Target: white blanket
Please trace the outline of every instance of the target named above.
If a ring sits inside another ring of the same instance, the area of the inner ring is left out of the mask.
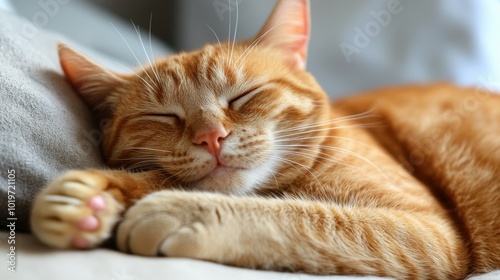
[[[35,240],[33,236],[19,233],[16,237],[16,256],[17,264],[15,273],[9,271],[6,266],[0,268],[0,279],[8,279],[17,280],[24,279],[28,280],[39,279],[56,279],[86,280],[90,279],[123,280],[133,280],[145,279],[152,280],[159,279],[166,280],[252,280],[256,279],[283,280],[327,280],[386,279],[375,277],[331,276],[314,276],[302,274],[285,273],[244,269],[226,266],[218,264],[194,260],[171,258],[154,258],[129,255],[106,249],[101,249],[86,251],[59,251],[45,247]],[[0,235],[1,245],[1,251],[4,257],[4,252],[8,253],[7,244],[3,241],[7,240],[7,233],[2,231]]]

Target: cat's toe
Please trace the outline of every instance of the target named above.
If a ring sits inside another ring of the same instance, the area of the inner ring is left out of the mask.
[[[71,239],[71,246],[78,249],[86,249],[90,247],[91,245],[89,241],[85,238],[81,236],[76,236]]]
[[[160,254],[159,249],[162,242],[174,231],[179,227],[179,223],[176,218],[164,213],[157,213],[150,216],[145,216],[142,218],[125,218],[125,220],[119,227],[117,240],[119,248],[123,251],[128,251],[135,254],[150,256],[155,256]]]
[[[43,242],[56,248],[75,248],[84,249],[96,247],[109,237],[113,226],[118,218],[122,208],[112,195],[106,192],[106,181],[94,173],[81,171],[67,173],[56,180],[38,195],[33,206],[31,219],[32,229],[36,236]]]
[[[105,210],[106,206],[106,202],[104,198],[100,195],[95,195],[97,196],[94,196],[88,200],[87,205],[95,211]]]
[[[210,242],[206,238],[205,229],[203,225],[199,223],[194,224],[189,226],[185,226],[180,228],[172,234],[161,243],[158,250],[159,254],[172,257],[193,257],[200,258],[204,257],[204,250],[201,249]]]
[[[76,224],[76,226],[80,229],[84,231],[93,231],[99,228],[99,225],[100,223],[97,217],[93,215],[91,215],[79,220]]]
[[[189,207],[190,203],[182,200],[184,195],[180,196],[175,192],[164,191],[151,195],[138,202],[132,207],[128,211],[118,229],[117,238],[117,244],[120,250],[136,254],[150,256],[163,255],[161,256],[180,257],[199,258],[203,251],[202,245],[206,240],[206,233],[205,224],[197,220],[201,217],[200,213],[191,213]]]

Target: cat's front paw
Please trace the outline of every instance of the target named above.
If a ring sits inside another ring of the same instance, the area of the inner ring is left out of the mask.
[[[221,229],[222,217],[226,215],[221,207],[222,202],[214,195],[175,191],[161,191],[150,195],[140,200],[126,212],[124,219],[118,229],[117,242],[120,250],[142,255],[152,256],[159,255],[174,257],[184,257],[202,259],[217,259],[217,254],[222,254],[221,242],[225,242]]]
[[[34,233],[40,240],[48,245],[59,248],[79,248],[83,249],[96,247],[109,237],[123,207],[110,193],[106,192],[109,182],[106,176],[98,171],[71,171],[64,174],[55,180],[38,195],[33,206],[31,216],[31,226]]]

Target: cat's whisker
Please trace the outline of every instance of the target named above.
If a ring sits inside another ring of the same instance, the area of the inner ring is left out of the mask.
[[[275,156],[271,156],[270,159],[274,159],[279,160],[279,161],[287,164],[293,167],[299,172],[303,175],[302,176],[306,177],[306,175],[292,163],[287,160],[288,159],[284,159],[281,157]]]
[[[150,16],[149,29],[149,41],[151,57],[151,60],[148,58],[149,64],[150,62],[150,68],[151,66],[153,72],[156,77],[159,86],[160,84],[161,86],[161,79],[159,75],[159,74],[156,63],[151,63],[152,60],[154,62],[155,57],[154,54],[152,44],[152,21],[153,17],[152,12]],[[146,50],[144,50],[146,54],[147,56],[147,54]],[[141,42],[142,44],[142,39]],[[144,48],[144,43],[143,46]]]
[[[373,167],[387,182],[388,180],[388,178],[383,171],[379,169],[377,165],[370,160],[362,155],[355,152],[350,151],[346,149],[337,147],[324,147],[324,149],[335,151],[337,151],[345,154],[350,155],[359,159],[367,163]]]
[[[154,89],[153,86],[152,86],[142,77],[135,71],[126,66],[125,65],[115,61],[114,63],[115,63],[128,70],[129,70],[130,73],[132,73],[142,81],[144,85],[148,87],[148,89],[152,91],[153,93]]]
[[[147,167],[154,167],[158,166],[158,162],[154,159],[150,159],[152,160],[146,160],[140,161],[136,163],[129,165],[125,168],[128,170],[132,170],[139,169]]]
[[[314,125],[310,127],[306,127],[301,129],[281,130],[275,130],[276,134],[280,137],[294,136],[295,135],[306,134],[312,132],[316,132],[326,130],[330,130],[347,128],[362,127],[367,127],[371,126],[376,127],[380,127],[382,123],[376,122],[378,123],[360,123],[345,125],[339,125],[333,126],[332,124],[328,124]],[[310,129],[313,128],[317,128],[319,129],[312,130]],[[318,128],[318,127],[322,127],[323,128]]]
[[[311,168],[304,165],[291,160],[288,160],[291,162],[297,164],[306,170],[314,179],[318,184],[319,185],[317,185],[322,192],[323,193],[323,197],[327,197],[327,194],[325,186],[320,182],[316,175],[315,176],[313,172],[312,174]],[[303,176],[307,176],[302,172],[301,172]],[[296,169],[298,170],[297,167]]]
[[[282,176],[283,178],[284,174],[274,169],[271,168],[265,169],[270,172],[271,176],[273,177],[276,184],[276,189],[279,189],[279,185],[280,186],[277,179],[276,174]],[[259,183],[259,187],[256,189],[263,188],[269,188],[267,180]]]
[[[278,23],[280,24],[277,24],[272,27],[253,41],[244,51],[239,57],[238,60],[236,60],[235,64],[237,69],[241,70],[241,68],[246,58],[250,52],[267,34],[277,27],[283,23]],[[243,59],[238,65],[238,63],[243,57]]]
[[[324,121],[316,122],[310,124],[306,124],[292,127],[293,128],[286,129],[289,131],[307,129],[305,128],[310,128],[316,126],[327,125],[341,122],[346,121],[351,121],[374,117],[373,118],[377,117],[377,115],[370,115],[370,114],[373,109],[373,108],[366,112],[338,118],[325,120]],[[284,131],[282,130],[276,130],[279,131]]]
[[[275,140],[274,142],[280,143],[295,142],[299,140],[305,140],[324,139],[333,139],[350,141],[359,145],[361,145],[370,148],[374,148],[374,147],[360,141],[351,138],[338,136],[328,135],[326,136],[316,136],[298,137],[283,139]]]
[[[277,179],[275,175],[275,173],[279,173],[279,175],[283,175],[281,173],[275,170],[273,171],[272,169],[268,169],[273,177],[276,184],[276,188],[278,189],[279,188],[279,184]]]
[[[231,52],[230,59],[229,63],[231,64],[233,56],[234,48],[236,40],[236,36],[238,27],[239,19],[239,6],[237,2],[237,0],[235,0],[236,12],[236,19],[235,30],[234,30],[232,46]]]
[[[145,166],[147,167],[141,167],[134,169],[125,169],[128,170],[130,172],[138,172],[136,171],[145,172],[164,172],[164,170],[160,168],[151,167]],[[161,188],[158,188],[158,190],[161,190]]]
[[[127,147],[122,150],[142,150],[158,152],[167,153],[172,153],[172,151],[159,149],[144,147]]]
[[[342,152],[346,154],[351,155],[363,160],[364,161],[374,165],[370,160],[363,156],[359,154],[348,150],[343,148],[331,146],[319,145],[314,145],[313,146],[318,147],[318,148],[327,150],[336,151]],[[302,144],[290,144],[286,145],[282,145],[282,146],[291,147],[303,147],[307,148],[311,147],[313,145],[308,145]],[[281,145],[276,145],[279,146]]]
[[[283,136],[290,135],[294,133],[307,133],[312,131],[311,129],[315,128],[328,129],[332,129],[340,127],[344,128],[344,127],[364,125],[382,126],[382,122],[373,122],[345,124],[340,125],[341,122],[344,122],[344,120],[339,121],[333,120],[331,120],[331,121],[323,123],[314,123],[300,127],[294,127],[283,129],[275,129],[276,134]]]
[[[130,45],[123,35],[116,27],[112,22],[111,24],[114,28],[119,34],[132,54],[137,62],[143,70],[145,74],[149,77],[150,81],[152,81],[151,78],[142,64],[139,60],[137,56],[132,49]],[[147,84],[151,87],[151,86],[148,82]],[[151,88],[154,90],[154,87]],[[138,75],[137,72],[136,74]],[[142,80],[144,80],[143,78]]]
[[[149,157],[151,158],[146,158],[139,161],[137,161],[131,164],[138,164],[148,162],[155,162],[155,164],[158,160],[158,158],[156,157]]]
[[[251,44],[247,46],[236,62],[236,64],[237,66],[239,61],[243,56],[243,60],[246,56],[247,52],[251,51],[255,45],[256,45],[271,31],[276,27],[280,25],[278,24],[277,24],[255,39],[254,40]]]
[[[372,161],[365,157],[364,156],[352,151],[343,148],[337,147],[327,146],[321,145],[317,145],[317,147],[326,150],[328,150],[336,152],[340,152],[357,158],[367,163],[372,167],[382,176],[387,180],[388,180],[387,176],[378,167]],[[311,146],[312,145],[298,144],[288,144],[290,145],[286,145],[286,147],[303,147],[307,148]]]
[[[343,122],[349,122],[362,120],[366,119],[367,121],[369,118],[373,118],[376,116],[371,115],[368,115],[364,116],[355,116],[343,118],[332,119],[324,121],[319,122],[315,122],[298,126],[292,127],[285,130],[277,130],[280,131],[288,131],[301,130],[315,127],[320,126],[330,125]]]
[[[229,16],[229,20],[228,37],[228,42],[227,53],[227,57],[226,61],[230,62],[229,61],[230,57],[229,58],[230,54],[231,38],[231,33],[232,17],[232,13],[231,4],[230,0],[228,0]]]
[[[318,159],[322,159],[327,161],[331,163],[339,164],[354,168],[359,169],[360,167],[346,163],[340,160],[336,159],[331,155],[323,152],[319,152],[317,156],[312,156],[311,154],[303,153],[305,152],[300,152],[296,150],[291,148],[279,147],[279,150],[286,152],[291,155],[297,155],[305,157],[314,160]]]
[[[142,47],[147,59],[150,66],[156,78],[156,84],[153,79],[146,70],[144,70],[144,67],[142,67],[146,74],[152,83],[156,85],[159,84],[160,80],[153,67],[151,66],[153,65],[152,61],[149,56],[149,55],[146,50],[145,47],[140,31],[139,27],[135,25],[133,21],[131,21],[134,29],[135,29],[136,32]]]
[[[117,161],[130,161],[145,160],[156,159],[156,156],[152,156],[148,157],[139,157],[123,158],[108,158],[108,160]]]
[[[311,176],[312,174],[312,176],[318,184],[319,189],[323,194],[321,195],[325,198],[329,196],[328,195],[326,189],[324,185],[320,183],[319,179],[309,170],[312,169],[308,167],[294,161],[281,158],[281,160],[285,160],[282,162],[287,163],[293,167],[297,170],[305,177],[306,175],[296,167],[291,163],[293,163],[298,164],[307,171],[308,171]]]
[[[206,24],[206,25],[212,32],[214,36],[215,36],[219,46],[220,47],[222,48],[221,43],[219,39],[219,38],[216,33],[210,25]]]
[[[276,139],[280,140],[281,139],[285,139],[288,137],[294,136],[311,133],[314,132],[329,131],[341,129],[363,128],[368,128],[381,127],[381,123],[368,123],[366,124],[357,124],[338,126],[328,127],[319,129],[309,130],[287,134],[282,134],[277,136]]]
[[[169,176],[166,176],[165,181],[164,179],[161,184],[162,186],[165,182],[169,181],[176,180],[176,176],[182,172],[182,170],[179,171],[173,174],[169,174]]]
[[[279,160],[281,160],[284,162],[286,162],[296,164],[298,165],[308,172],[314,179],[318,184],[319,186],[323,188],[323,186],[316,176],[311,171],[311,167],[309,167],[305,165],[292,160],[281,157],[279,157]],[[305,174],[301,172],[304,176],[305,176]]]

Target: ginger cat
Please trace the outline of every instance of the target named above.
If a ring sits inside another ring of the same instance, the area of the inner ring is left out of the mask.
[[[316,274],[354,274],[390,276],[400,279],[456,279],[500,268],[500,96],[475,89],[465,89],[445,84],[390,88],[330,103],[322,89],[305,69],[309,30],[309,3],[304,0],[280,0],[256,39],[242,42],[208,45],[197,51],[167,57],[132,75],[122,75],[106,70],[65,45],[59,45],[60,60],[66,77],[93,111],[98,120],[106,120],[102,149],[111,170],[71,171],[59,177],[37,196],[32,213],[32,230],[43,243],[60,248],[95,248],[109,238],[117,225],[116,243],[120,250],[142,255],[196,258],[240,267],[298,271]]]

